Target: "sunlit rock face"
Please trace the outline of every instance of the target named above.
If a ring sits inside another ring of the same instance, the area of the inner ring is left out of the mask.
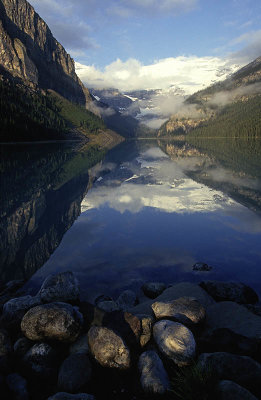
[[[33,7],[25,0],[0,0],[0,65],[13,76],[20,78],[28,84],[36,85],[42,88],[54,90],[69,100],[85,105],[86,100],[90,100],[89,92],[85,90],[75,71],[74,61],[59,42],[56,41],[47,25],[35,11]]]

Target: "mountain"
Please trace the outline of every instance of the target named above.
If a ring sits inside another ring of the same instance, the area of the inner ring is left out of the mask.
[[[260,106],[261,108],[261,56],[251,63],[240,69],[225,80],[217,83],[188,97],[184,102],[179,112],[175,114],[166,122],[162,126],[158,132],[158,136],[187,134],[191,136],[221,137],[255,137],[260,135],[261,129]]]
[[[25,0],[0,0],[0,117],[1,121],[0,132],[0,142],[21,141],[37,141],[41,140],[87,138],[91,143],[94,136],[100,135],[99,144],[102,144],[102,134],[107,131],[105,142],[107,142],[109,132],[98,110],[94,105],[92,97],[76,74],[74,61],[59,42],[54,38],[48,26],[29,3]],[[113,141],[117,142],[121,139],[112,133]],[[94,142],[98,141],[94,137]]]
[[[128,96],[121,92],[117,89],[112,88],[104,89],[98,89],[90,88],[90,93],[94,96],[97,101],[100,101],[108,105],[124,115],[129,115],[135,117],[140,113],[140,109],[136,101],[133,100]]]

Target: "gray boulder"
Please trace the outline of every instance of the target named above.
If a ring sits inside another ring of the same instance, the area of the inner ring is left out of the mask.
[[[259,392],[261,372],[261,365],[250,357],[244,356],[235,355],[230,353],[222,352],[215,353],[205,353],[201,354],[198,360],[198,366],[202,368],[203,370],[211,368],[216,377],[221,380],[231,380],[255,393],[258,389]]]
[[[261,339],[261,317],[254,314],[245,308],[245,307],[233,302],[219,302],[207,308],[206,319],[206,330],[212,330],[220,328],[225,328],[229,329],[235,333],[246,337],[251,338]]]
[[[40,296],[42,303],[61,302],[74,302],[78,300],[80,291],[79,288],[79,284],[73,273],[69,271],[61,273],[55,275],[51,275],[46,278],[42,285],[38,294]]]
[[[153,328],[153,336],[156,343],[161,353],[166,357],[171,360],[177,365],[181,367],[183,366],[190,365],[195,355],[196,345],[194,337],[191,331],[183,325],[177,322],[173,322],[168,320],[163,320],[156,323]]]
[[[89,394],[84,393],[72,394],[67,393],[63,392],[60,392],[48,398],[48,400],[95,400],[94,396]]]
[[[88,336],[87,334],[83,334],[73,343],[71,345],[69,349],[70,354],[74,354],[78,353],[83,354],[87,354],[89,353]]]
[[[170,302],[164,301],[166,302],[160,302],[158,301],[152,304],[152,308],[155,315],[157,319],[169,318],[185,324],[192,325],[197,325],[202,323],[205,319],[206,314],[205,309],[195,298],[187,297],[183,297],[176,300]]]
[[[142,287],[143,292],[145,295],[146,296],[152,299],[154,299],[160,295],[166,288],[166,286],[164,283],[160,282],[148,282],[150,283],[145,283]]]
[[[88,335],[89,345],[91,353],[99,364],[105,367],[121,369],[122,370],[128,369],[130,366],[130,352],[128,348],[122,338],[112,330],[105,327],[98,327],[94,326],[89,330]]]
[[[231,282],[209,281],[204,281],[199,284],[207,293],[217,301],[232,301],[241,304],[254,304],[258,302],[258,296],[254,290],[248,286],[240,282]]]
[[[217,400],[257,400],[257,398],[251,393],[246,389],[242,387],[234,382],[227,380],[223,380],[218,384],[217,391]]]
[[[90,362],[88,356],[80,353],[76,353],[71,355],[65,359],[61,366],[59,370],[58,381],[58,389],[65,392],[74,393],[78,392],[90,381],[92,371]]]
[[[28,400],[29,396],[27,388],[27,383],[25,379],[21,376],[18,374],[14,373],[7,376],[6,381],[7,385],[12,393],[15,400]]]
[[[56,340],[62,342],[74,342],[79,335],[81,330],[82,316],[76,309],[69,304],[63,303],[51,303],[31,308],[22,319],[21,326],[22,331],[27,338],[34,341],[39,341],[47,339],[50,340]]]
[[[170,302],[177,299],[181,297],[192,297],[199,301],[202,306],[206,308],[210,305],[215,303],[212,297],[209,296],[199,285],[187,282],[183,282],[174,285],[168,288],[159,296],[154,300],[149,300],[134,307],[129,310],[132,314],[138,315],[136,314],[145,314],[153,316],[153,312],[151,307],[155,300],[158,302]]]
[[[133,291],[129,290],[125,290],[125,291],[121,293],[121,294],[118,298],[116,303],[117,303],[119,308],[123,311],[128,311],[130,308],[134,307],[137,303],[137,297],[136,295]]]
[[[141,375],[140,379],[142,387],[145,393],[155,395],[162,395],[166,393],[170,388],[170,384],[169,379],[167,373],[159,356],[155,351],[148,351],[143,353],[142,353],[139,359],[138,367]]]
[[[55,376],[57,367],[57,352],[53,347],[46,343],[37,343],[29,349],[29,350],[25,355],[23,359],[24,364],[26,368],[30,373],[39,378],[48,380],[53,378]]]
[[[41,298],[38,296],[32,296],[28,295],[23,297],[14,298],[5,303],[3,307],[3,320],[5,325],[10,325],[12,326],[20,322],[27,311],[32,308],[41,304]]]

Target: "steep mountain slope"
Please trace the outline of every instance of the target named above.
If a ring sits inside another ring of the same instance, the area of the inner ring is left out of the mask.
[[[188,134],[191,136],[229,137],[250,136],[257,136],[261,134],[261,115],[260,111],[261,103],[261,56],[243,68],[242,68],[228,78],[194,94],[186,99],[183,105],[182,113],[174,115],[159,129],[158,136]]]

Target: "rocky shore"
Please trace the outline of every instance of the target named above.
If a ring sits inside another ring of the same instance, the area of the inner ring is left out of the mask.
[[[188,282],[177,283],[169,286],[159,282],[150,282],[142,285],[143,301],[139,302],[139,292],[125,291],[115,300],[105,295],[97,297],[94,304],[81,301],[79,285],[73,273],[69,271],[46,278],[35,297],[22,292],[23,281],[13,281],[0,286],[1,317],[0,322],[0,387],[1,399],[26,400],[71,400],[128,399],[133,400],[159,398],[166,399],[215,399],[219,400],[240,399],[252,400],[261,398],[261,308],[258,304],[258,297],[254,290],[242,283],[232,282],[202,281],[199,285]]]

